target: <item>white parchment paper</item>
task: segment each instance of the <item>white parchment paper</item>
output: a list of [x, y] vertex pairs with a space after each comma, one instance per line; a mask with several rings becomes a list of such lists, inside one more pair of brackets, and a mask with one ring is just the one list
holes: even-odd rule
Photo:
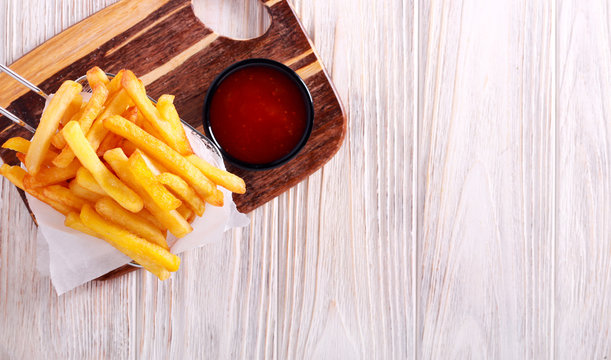
[[[128, 263], [130, 259], [103, 240], [86, 235], [64, 226], [64, 216], [45, 204], [27, 194], [30, 207], [39, 223], [37, 243], [37, 267], [41, 274], [50, 276], [52, 282], [58, 294], [62, 294]], [[232, 228], [245, 226], [249, 224], [249, 220], [247, 216], [237, 211], [230, 192], [220, 187], [224, 193], [224, 207], [215, 207], [206, 203], [206, 210], [203, 216], [196, 219], [192, 224], [194, 231], [183, 238], [177, 239], [170, 234], [168, 240], [172, 253], [177, 254], [220, 240], [224, 232]], [[221, 158], [204, 144], [197, 134], [185, 126], [186, 133], [195, 153], [209, 162], [224, 170], [224, 165]]]

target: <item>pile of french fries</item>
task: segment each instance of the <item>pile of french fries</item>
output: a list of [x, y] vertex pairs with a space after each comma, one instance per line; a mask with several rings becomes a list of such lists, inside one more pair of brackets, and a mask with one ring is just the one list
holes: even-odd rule
[[112, 80], [97, 66], [87, 72], [87, 80], [93, 92], [89, 101], [84, 102], [81, 94], [82, 86], [74, 81], [65, 81], [50, 101], [41, 118], [40, 123], [31, 141], [18, 137], [10, 138], [1, 146], [15, 151], [27, 170], [19, 166], [1, 165], [0, 173], [18, 187], [64, 215], [66, 226], [106, 241], [162, 280], [166, 279], [179, 268], [180, 259], [168, 250], [167, 231], [180, 239], [192, 231], [191, 224], [196, 217], [204, 214], [206, 203], [215, 206], [222, 206], [224, 201], [220, 186], [236, 193], [245, 193], [245, 183], [240, 177], [215, 167], [193, 153], [173, 102], [173, 95], [162, 95], [156, 104], [148, 98], [142, 82], [129, 70], [121, 70]]

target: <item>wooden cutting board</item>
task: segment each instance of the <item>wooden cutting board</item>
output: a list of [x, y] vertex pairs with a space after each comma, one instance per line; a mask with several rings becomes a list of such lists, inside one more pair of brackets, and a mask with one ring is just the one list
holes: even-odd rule
[[[276, 197], [319, 169], [340, 149], [346, 129], [346, 120], [340, 102], [327, 74], [293, 10], [286, 0], [270, 0], [263, 2], [272, 18], [270, 29], [260, 38], [242, 41], [219, 36], [200, 22], [193, 12], [190, 0], [124, 0], [105, 9], [69, 28], [38, 47], [12, 64], [10, 68], [36, 84], [47, 93], [53, 93], [64, 80], [77, 78], [85, 74], [86, 70], [96, 65], [108, 72], [115, 73], [124, 68], [133, 70], [145, 83], [148, 93], [155, 98], [164, 93], [176, 95], [175, 103], [182, 118], [201, 131], [204, 97], [211, 82], [225, 68], [235, 62], [249, 58], [267, 58], [282, 62], [294, 70], [303, 78], [310, 90], [314, 101], [315, 119], [312, 134], [306, 146], [296, 158], [281, 167], [266, 171], [247, 171], [227, 165], [229, 170], [244, 178], [247, 186], [247, 194], [233, 196], [239, 211], [247, 213]], [[0, 104], [33, 126], [37, 125], [44, 103], [39, 96], [27, 90], [5, 74], [0, 74]], [[30, 133], [0, 116], [0, 143], [13, 136], [31, 137]], [[12, 152], [0, 150], [0, 155], [6, 163], [18, 163]]]

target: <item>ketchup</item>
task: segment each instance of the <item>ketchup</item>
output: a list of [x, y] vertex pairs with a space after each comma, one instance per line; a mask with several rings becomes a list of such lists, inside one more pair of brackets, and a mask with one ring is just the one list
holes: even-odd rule
[[287, 75], [279, 70], [264, 65], [255, 65], [239, 69], [227, 76], [220, 84], [213, 96], [210, 104], [209, 119], [211, 130], [217, 142], [228, 154], [240, 161], [252, 164], [267, 164], [281, 159], [290, 153], [299, 143], [306, 129], [307, 111], [302, 94], [297, 84]]

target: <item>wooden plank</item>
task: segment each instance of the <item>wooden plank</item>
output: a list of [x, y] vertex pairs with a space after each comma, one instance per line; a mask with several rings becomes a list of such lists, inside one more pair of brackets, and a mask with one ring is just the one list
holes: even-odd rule
[[420, 87], [418, 197], [418, 352], [420, 358], [548, 358], [550, 346], [553, 266], [552, 251], [553, 177], [551, 119], [551, 2], [505, 1], [491, 2], [456, 1], [448, 2], [421, 2], [420, 29]]
[[558, 1], [557, 18], [557, 143], [557, 219], [555, 317], [555, 354], [560, 359], [611, 358], [611, 285], [611, 250], [609, 222], [611, 187], [610, 181], [611, 155], [608, 104], [611, 96], [610, 50], [611, 33], [609, 29], [611, 14], [607, 1]]
[[280, 224], [284, 224], [279, 246], [278, 321], [278, 358], [283, 359], [411, 359], [414, 346], [412, 304], [415, 294], [411, 293], [413, 248], [411, 240], [412, 136], [414, 99], [412, 50], [413, 3], [404, 1], [303, 1], [294, 1], [305, 28], [315, 41], [316, 48], [332, 76], [350, 115], [350, 125], [345, 145], [322, 170], [290, 191], [281, 203]]

